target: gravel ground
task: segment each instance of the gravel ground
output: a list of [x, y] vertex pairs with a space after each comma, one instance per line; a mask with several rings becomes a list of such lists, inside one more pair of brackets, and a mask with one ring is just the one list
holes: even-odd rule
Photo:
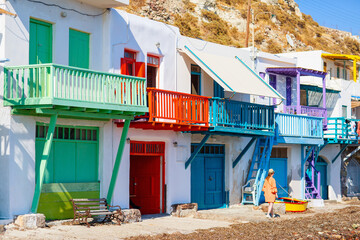
[[207, 210], [202, 212], [200, 217], [208, 219], [186, 218], [179, 218], [161, 215], [157, 216], [146, 216], [143, 221], [138, 223], [124, 224], [120, 226], [115, 224], [94, 224], [89, 228], [83, 225], [72, 225], [65, 221], [59, 221], [51, 222], [51, 227], [42, 228], [31, 230], [20, 230], [16, 226], [8, 227], [5, 233], [0, 234], [0, 239], [24, 239], [28, 240], [37, 239], [127, 239], [131, 240], [146, 239], [174, 239], [178, 240], [187, 239], [302, 239], [360, 239], [360, 202], [340, 204], [326, 204], [325, 208], [315, 208], [303, 213], [288, 213], [279, 218], [271, 219], [266, 219], [263, 212], [259, 211], [251, 211], [252, 207], [241, 206], [230, 209]]
[[141, 236], [128, 238], [129, 240], [152, 239], [159, 239], [168, 240], [177, 239], [175, 240], [192, 239], [256, 239], [360, 239], [360, 206], [350, 206], [343, 209], [339, 209], [332, 213], [322, 213], [306, 217], [301, 217], [294, 219], [285, 220], [277, 219], [269, 219], [269, 221], [258, 223], [252, 223], [235, 224], [228, 228], [214, 228], [206, 230], [197, 230], [196, 232], [189, 234], [182, 234], [178, 233], [174, 234], [165, 234], [153, 236]]

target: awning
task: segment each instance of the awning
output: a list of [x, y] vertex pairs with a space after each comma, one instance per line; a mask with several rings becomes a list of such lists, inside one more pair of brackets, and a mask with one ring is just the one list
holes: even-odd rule
[[242, 60], [235, 56], [231, 58], [223, 56], [206, 53], [202, 51], [198, 51], [185, 46], [184, 52], [214, 80], [227, 91], [269, 97], [283, 99], [285, 98], [280, 94], [245, 64]]

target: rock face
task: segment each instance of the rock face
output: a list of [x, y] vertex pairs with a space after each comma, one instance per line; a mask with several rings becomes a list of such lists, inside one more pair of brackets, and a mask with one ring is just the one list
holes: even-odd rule
[[196, 215], [197, 213], [198, 208], [198, 204], [196, 203], [190, 203], [186, 204], [174, 204], [170, 207], [172, 208], [171, 215], [177, 217], [192, 217]]
[[122, 210], [123, 215], [123, 219], [122, 222], [125, 223], [141, 222], [141, 214], [140, 210], [136, 209], [124, 209], [126, 210]]
[[16, 225], [19, 226], [20, 229], [32, 229], [41, 228], [45, 227], [45, 215], [43, 214], [25, 214], [27, 215], [22, 215], [18, 216], [15, 222]]

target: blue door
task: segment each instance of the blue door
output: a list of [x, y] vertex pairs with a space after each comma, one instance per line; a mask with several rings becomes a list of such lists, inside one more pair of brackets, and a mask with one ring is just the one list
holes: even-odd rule
[[278, 193], [278, 197], [288, 197], [288, 193], [287, 174], [287, 158], [270, 158], [270, 168], [274, 169], [275, 173], [274, 177], [276, 181], [277, 185]]
[[[322, 199], [328, 199], [328, 193], [327, 174], [327, 162], [323, 159], [320, 157], [319, 156], [318, 160], [315, 165], [316, 171], [317, 169], [320, 173], [320, 186], [321, 184], [320, 191], [320, 195]], [[317, 176], [315, 176], [315, 179], [317, 179]]]
[[[199, 153], [191, 165], [191, 202], [197, 202], [199, 209], [206, 209], [224, 207], [225, 205], [225, 195], [224, 172], [224, 168], [225, 162], [223, 154], [203, 154]], [[204, 146], [207, 148], [210, 146]]]

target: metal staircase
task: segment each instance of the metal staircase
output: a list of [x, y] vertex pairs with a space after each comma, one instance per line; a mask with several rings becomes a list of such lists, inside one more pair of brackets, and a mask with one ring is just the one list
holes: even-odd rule
[[307, 167], [305, 173], [305, 198], [308, 199], [322, 199], [321, 196], [320, 192], [321, 182], [320, 184], [321, 178], [320, 173], [315, 167], [315, 162], [318, 157], [319, 153], [319, 148], [313, 148], [311, 153], [306, 163]]
[[267, 175], [269, 167], [270, 159], [272, 148], [274, 144], [274, 137], [262, 137], [257, 140], [249, 172], [247, 178], [246, 184], [242, 187], [242, 204], [246, 204], [246, 203], [250, 204], [259, 205], [260, 198], [264, 181]]

